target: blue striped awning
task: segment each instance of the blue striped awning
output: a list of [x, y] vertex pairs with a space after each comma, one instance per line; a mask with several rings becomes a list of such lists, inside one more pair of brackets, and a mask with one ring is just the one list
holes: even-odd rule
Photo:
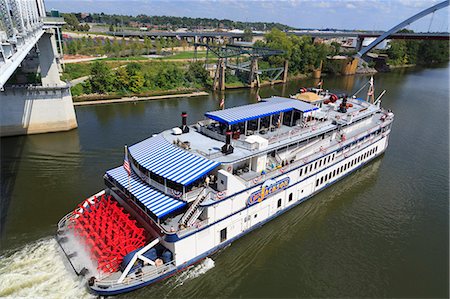
[[180, 208], [186, 205], [186, 203], [168, 196], [145, 183], [133, 172], [132, 173], [130, 179], [130, 184], [128, 184], [128, 174], [122, 166], [106, 171], [106, 174], [117, 186], [127, 190], [140, 202], [152, 212], [156, 217], [160, 218], [175, 210]]
[[273, 97], [254, 104], [235, 107], [223, 110], [214, 111], [205, 113], [205, 116], [216, 121], [230, 125], [247, 121], [284, 112], [295, 110], [305, 113], [318, 109], [317, 107], [308, 103], [293, 99], [277, 97]]
[[166, 179], [180, 184], [186, 186], [203, 176], [221, 164], [219, 162], [213, 161], [189, 152], [178, 147], [169, 142], [162, 135], [157, 135], [129, 147], [129, 152], [134, 160], [149, 171]]

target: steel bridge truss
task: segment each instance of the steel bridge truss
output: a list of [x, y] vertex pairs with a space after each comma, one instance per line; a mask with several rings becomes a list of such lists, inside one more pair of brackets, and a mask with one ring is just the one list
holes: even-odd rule
[[195, 43], [194, 61], [198, 59], [197, 54], [198, 47], [202, 47], [206, 48], [206, 57], [205, 66], [208, 65], [208, 60], [210, 51], [215, 57], [219, 58], [216, 66], [216, 70], [214, 78], [214, 88], [224, 90], [225, 68], [228, 68], [239, 71], [249, 73], [249, 85], [253, 87], [254, 83], [258, 86], [260, 85], [259, 74], [268, 73], [271, 81], [272, 82], [276, 81], [282, 73], [286, 71], [286, 67], [260, 69], [258, 66], [258, 59], [276, 55], [283, 55], [285, 51], [265, 48], [260, 48], [251, 46], [233, 45], [215, 45], [199, 43]]
[[42, 0], [0, 0], [0, 89], [23, 60], [28, 53], [34, 46], [44, 32], [41, 27], [43, 27], [42, 18], [45, 17], [45, 8]]

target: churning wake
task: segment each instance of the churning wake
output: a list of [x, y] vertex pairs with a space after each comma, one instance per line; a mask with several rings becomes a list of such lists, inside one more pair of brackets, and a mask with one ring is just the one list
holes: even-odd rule
[[[57, 243], [53, 238], [47, 238], [26, 245], [18, 251], [8, 252], [0, 257], [0, 298], [15, 298], [19, 297], [24, 298], [95, 298], [95, 296], [89, 293], [86, 288], [86, 282], [75, 275], [65, 264], [61, 253]], [[168, 285], [175, 285], [174, 289], [182, 285], [187, 281], [202, 275], [214, 267], [214, 261], [210, 258], [206, 258], [200, 263], [181, 273], [168, 281]]]
[[202, 261], [198, 264], [189, 268], [173, 278], [168, 280], [165, 284], [168, 288], [168, 292], [165, 294], [164, 298], [169, 298], [171, 293], [176, 289], [181, 286], [186, 282], [200, 276], [204, 274], [215, 266], [215, 262], [211, 258], [207, 257]]
[[18, 297], [39, 298], [96, 298], [93, 295], [88, 293], [86, 287], [85, 282], [67, 269], [57, 243], [53, 238], [47, 238], [26, 245], [18, 251], [6, 253], [0, 257], [0, 297], [9, 297], [14, 298]]

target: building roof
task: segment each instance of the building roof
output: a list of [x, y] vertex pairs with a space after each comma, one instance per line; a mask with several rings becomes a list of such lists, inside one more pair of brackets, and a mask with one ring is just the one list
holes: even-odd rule
[[203, 176], [222, 163], [213, 161], [184, 150], [169, 142], [161, 135], [158, 135], [142, 141], [134, 145], [129, 147], [129, 152], [132, 158], [143, 167], [149, 171], [166, 179], [186, 186]]
[[143, 182], [133, 171], [128, 184], [128, 174], [122, 166], [115, 168], [107, 171], [106, 174], [117, 186], [129, 191], [133, 196], [153, 213], [156, 217], [160, 218], [186, 205], [185, 201], [178, 200], [166, 195], [154, 188]]
[[255, 104], [245, 105], [222, 110], [214, 111], [205, 113], [205, 116], [216, 121], [230, 125], [264, 117], [283, 112], [295, 110], [303, 112], [307, 112], [318, 109], [318, 108], [310, 104], [286, 98], [278, 97], [271, 97]]

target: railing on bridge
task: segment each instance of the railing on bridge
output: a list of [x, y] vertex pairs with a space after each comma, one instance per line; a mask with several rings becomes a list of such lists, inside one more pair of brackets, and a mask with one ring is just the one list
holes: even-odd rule
[[38, 41], [43, 33], [43, 24], [41, 18], [45, 16], [45, 11], [43, 1], [41, 0], [32, 1], [28, 0], [2, 0], [0, 3], [0, 34], [0, 88], [4, 87], [3, 86], [28, 53]]

